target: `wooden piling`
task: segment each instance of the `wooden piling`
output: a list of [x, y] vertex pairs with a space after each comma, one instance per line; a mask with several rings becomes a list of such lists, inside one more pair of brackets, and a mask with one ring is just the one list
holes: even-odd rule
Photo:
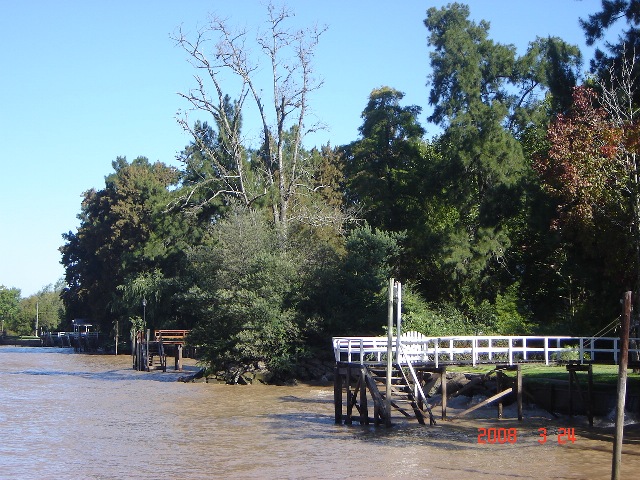
[[447, 414], [447, 384], [446, 369], [446, 365], [440, 368], [441, 381], [442, 411], [441, 417], [445, 421]]
[[[503, 372], [500, 370], [496, 370], [496, 392], [497, 394], [501, 392], [502, 390], [502, 380]], [[497, 404], [497, 411], [498, 419], [502, 419], [503, 417], [503, 403], [501, 398], [500, 398]]]
[[342, 378], [339, 367], [337, 364], [334, 370], [334, 398], [335, 420], [335, 424], [342, 424]]
[[345, 424], [350, 425], [352, 424], [352, 413], [353, 405], [352, 401], [351, 382], [351, 367], [349, 363], [346, 368], [346, 378], [345, 380], [346, 392], [347, 410], [346, 415]]
[[618, 396], [617, 400], [615, 429], [614, 440], [612, 464], [612, 480], [616, 480], [620, 478], [620, 468], [622, 455], [622, 448], [624, 421], [624, 415], [626, 391], [627, 372], [629, 343], [629, 336], [631, 309], [631, 291], [626, 291], [624, 298], [624, 306], [622, 318], [622, 323], [620, 336], [621, 346], [617, 392]]
[[182, 371], [182, 366], [183, 348], [182, 344], [176, 344], [175, 347], [176, 348], [175, 355], [175, 370], [178, 371]]
[[522, 369], [520, 364], [518, 364], [517, 367], [516, 385], [517, 393], [517, 400], [518, 420], [521, 421], [523, 420], [523, 396], [522, 373]]
[[[592, 379], [592, 368], [591, 364], [587, 365], [574, 364], [570, 364], [566, 367], [569, 374], [569, 412], [571, 416], [573, 413], [573, 399], [574, 385], [580, 399], [586, 411], [590, 426], [593, 426], [593, 412], [592, 389], [593, 382]], [[577, 374], [578, 371], [583, 371], [588, 372], [588, 380], [587, 395], [585, 399]]]
[[360, 388], [360, 423], [367, 425], [369, 424], [368, 410], [367, 397], [367, 387], [365, 378], [366, 376], [366, 367], [362, 366], [360, 370], [360, 376], [359, 380]]

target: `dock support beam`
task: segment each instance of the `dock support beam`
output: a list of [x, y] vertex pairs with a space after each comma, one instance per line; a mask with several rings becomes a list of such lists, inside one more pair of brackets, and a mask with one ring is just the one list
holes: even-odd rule
[[518, 364], [517, 367], [516, 385], [517, 393], [517, 402], [518, 420], [521, 421], [523, 420], [523, 394], [522, 373], [522, 369], [520, 364]]
[[335, 420], [335, 424], [342, 424], [342, 377], [340, 373], [340, 368], [336, 365], [334, 372], [334, 398]]

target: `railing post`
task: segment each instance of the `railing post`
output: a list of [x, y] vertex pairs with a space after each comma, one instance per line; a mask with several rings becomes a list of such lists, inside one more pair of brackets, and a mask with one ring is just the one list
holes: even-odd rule
[[526, 362], [527, 360], [527, 341], [526, 337], [522, 337], [523, 347], [523, 358]]
[[513, 365], [513, 339], [512, 337], [508, 337], [508, 357], [509, 365]]
[[472, 363], [475, 368], [477, 361], [477, 338], [473, 337], [472, 342]]
[[544, 337], [544, 349], [545, 365], [548, 366], [549, 364], [549, 352], [548, 341], [548, 337]]
[[614, 358], [614, 364], [618, 365], [618, 339], [616, 338], [614, 338], [614, 352], [613, 350]]
[[[579, 354], [582, 364], [582, 360], [584, 357], [584, 337], [580, 337], [579, 350]], [[591, 361], [593, 361], [593, 358], [591, 358]]]
[[490, 363], [493, 359], [493, 350], [492, 339], [493, 338], [489, 337], [487, 339], [488, 345], [488, 349], [489, 361]]
[[434, 351], [435, 353], [435, 365], [437, 369], [439, 366], [439, 343], [440, 339], [438, 337], [435, 341]]

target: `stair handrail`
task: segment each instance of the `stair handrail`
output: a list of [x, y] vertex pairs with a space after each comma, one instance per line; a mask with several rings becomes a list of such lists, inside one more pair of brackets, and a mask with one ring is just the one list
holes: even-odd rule
[[[426, 396], [418, 380], [417, 375], [413, 366], [410, 358], [405, 354], [404, 349], [404, 345], [401, 343], [399, 343], [399, 351], [400, 355], [404, 357], [412, 377], [415, 386], [423, 400], [428, 413], [430, 417], [430, 424], [435, 424], [436, 423], [429, 404]], [[398, 367], [402, 372], [402, 366], [400, 361]]]

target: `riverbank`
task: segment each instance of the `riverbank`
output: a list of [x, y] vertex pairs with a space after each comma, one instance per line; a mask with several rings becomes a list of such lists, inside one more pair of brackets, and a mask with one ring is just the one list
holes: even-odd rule
[[36, 336], [12, 336], [4, 335], [0, 337], [0, 345], [14, 346], [27, 347], [41, 347], [43, 344], [41, 338]]

